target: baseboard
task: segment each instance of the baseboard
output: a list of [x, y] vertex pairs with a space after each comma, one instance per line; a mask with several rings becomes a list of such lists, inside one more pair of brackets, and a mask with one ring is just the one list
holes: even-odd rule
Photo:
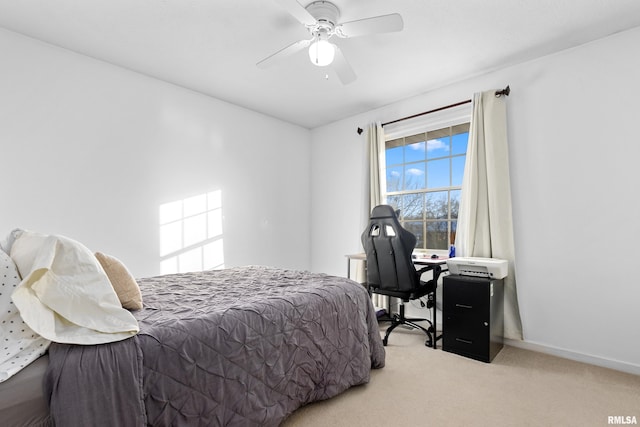
[[640, 375], [640, 365], [633, 364], [625, 362], [574, 352], [568, 350], [545, 345], [528, 341], [524, 341], [505, 338], [503, 343], [510, 346], [538, 352], [580, 362], [624, 372], [636, 375]]

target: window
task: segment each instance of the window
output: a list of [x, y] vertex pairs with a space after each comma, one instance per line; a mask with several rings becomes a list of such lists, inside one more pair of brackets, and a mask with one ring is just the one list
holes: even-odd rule
[[416, 250], [446, 250], [455, 240], [459, 203], [468, 141], [469, 123], [463, 123], [392, 139], [387, 139], [385, 145], [385, 166], [386, 188], [382, 189], [388, 204], [400, 210], [399, 218], [402, 226], [417, 236]]

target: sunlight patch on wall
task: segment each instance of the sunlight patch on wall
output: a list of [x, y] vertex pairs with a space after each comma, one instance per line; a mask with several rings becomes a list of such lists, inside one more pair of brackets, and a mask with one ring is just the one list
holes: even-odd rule
[[221, 189], [211, 192], [163, 204], [159, 208], [160, 254], [160, 273], [165, 274], [189, 272], [224, 268], [223, 234], [222, 225], [222, 194]]

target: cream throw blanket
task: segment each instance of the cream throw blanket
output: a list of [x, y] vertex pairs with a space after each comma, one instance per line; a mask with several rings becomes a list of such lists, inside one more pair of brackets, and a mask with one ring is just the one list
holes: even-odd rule
[[139, 331], [138, 323], [131, 313], [123, 308], [106, 274], [91, 251], [78, 242], [62, 236], [46, 235], [29, 231], [25, 231], [16, 238], [11, 248], [11, 257], [16, 264], [23, 279], [11, 296], [26, 324], [42, 337], [55, 342], [75, 344], [97, 344], [118, 341], [131, 337]]

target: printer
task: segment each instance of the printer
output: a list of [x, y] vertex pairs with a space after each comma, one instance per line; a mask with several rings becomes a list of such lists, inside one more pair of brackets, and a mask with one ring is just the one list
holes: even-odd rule
[[468, 257], [453, 257], [455, 258], [450, 258], [446, 261], [450, 274], [496, 279], [501, 279], [507, 276], [508, 272], [508, 261], [494, 258]]

